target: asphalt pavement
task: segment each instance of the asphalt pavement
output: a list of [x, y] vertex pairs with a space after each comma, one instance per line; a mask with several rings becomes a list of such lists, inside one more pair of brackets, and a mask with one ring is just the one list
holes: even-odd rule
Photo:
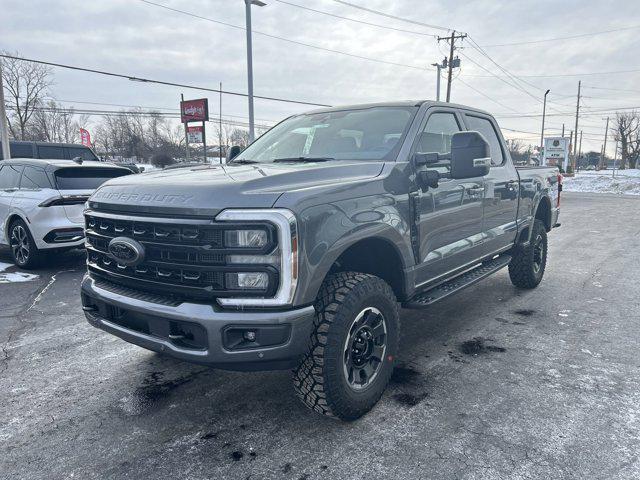
[[[565, 193], [560, 219], [562, 227], [551, 232], [548, 267], [542, 284], [533, 291], [516, 291], [505, 270], [426, 310], [402, 311], [401, 356], [391, 384], [378, 405], [362, 419], [349, 423], [323, 418], [307, 410], [294, 396], [288, 372], [240, 373], [221, 371], [181, 362], [138, 348], [88, 325], [80, 309], [79, 284], [84, 272], [84, 254], [78, 251], [57, 256], [35, 281], [0, 285], [0, 479], [124, 478], [237, 479], [363, 479], [367, 478], [454, 479], [540, 479], [545, 478], [640, 479], [640, 247], [640, 197]], [[0, 262], [8, 262], [7, 251], [0, 251]]]

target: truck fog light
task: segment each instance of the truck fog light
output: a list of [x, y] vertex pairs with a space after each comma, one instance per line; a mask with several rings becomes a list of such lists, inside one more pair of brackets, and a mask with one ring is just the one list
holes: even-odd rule
[[246, 341], [252, 342], [256, 340], [256, 332], [252, 330], [247, 330], [249, 331], [245, 331], [243, 336]]
[[262, 248], [267, 244], [268, 240], [267, 231], [263, 230], [254, 229], [252, 230], [229, 230], [225, 231], [225, 246], [233, 248]]
[[268, 286], [268, 274], [265, 272], [239, 272], [235, 273], [226, 273], [226, 283], [227, 289], [233, 290], [238, 289], [266, 290]]

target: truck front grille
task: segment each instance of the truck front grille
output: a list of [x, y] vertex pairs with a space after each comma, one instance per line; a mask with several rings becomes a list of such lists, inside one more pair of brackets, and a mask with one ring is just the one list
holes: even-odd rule
[[[88, 211], [85, 216], [87, 259], [88, 270], [92, 276], [106, 278], [111, 282], [129, 287], [182, 298], [209, 299], [219, 296], [230, 296], [240, 293], [246, 297], [249, 292], [238, 292], [225, 287], [225, 272], [246, 270], [267, 272], [271, 280], [270, 285], [277, 285], [277, 271], [269, 266], [231, 266], [226, 263], [227, 255], [239, 252], [224, 247], [224, 230], [232, 227], [206, 219], [186, 219], [144, 218], [92, 211]], [[134, 266], [121, 264], [109, 254], [109, 243], [115, 237], [125, 237], [135, 240], [144, 247], [144, 261]]]

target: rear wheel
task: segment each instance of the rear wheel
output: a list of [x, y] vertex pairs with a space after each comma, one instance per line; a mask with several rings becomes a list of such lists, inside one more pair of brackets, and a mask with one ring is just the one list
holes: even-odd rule
[[34, 241], [25, 222], [21, 219], [17, 219], [10, 224], [9, 231], [9, 239], [10, 249], [13, 260], [16, 265], [22, 268], [29, 269], [37, 267], [41, 259], [41, 253], [36, 246]]
[[293, 375], [294, 387], [301, 400], [310, 408], [324, 415], [337, 417], [346, 420], [354, 420], [368, 412], [379, 400], [389, 381], [398, 347], [399, 321], [397, 301], [391, 288], [381, 279], [372, 275], [353, 272], [343, 272], [329, 276], [325, 281], [317, 298], [315, 328], [310, 340], [309, 351]]
[[525, 248], [518, 247], [508, 267], [510, 278], [513, 284], [517, 287], [525, 289], [530, 289], [534, 288], [539, 284], [543, 277], [546, 266], [547, 254], [547, 235], [545, 227], [542, 221], [535, 219], [533, 229], [529, 246]]

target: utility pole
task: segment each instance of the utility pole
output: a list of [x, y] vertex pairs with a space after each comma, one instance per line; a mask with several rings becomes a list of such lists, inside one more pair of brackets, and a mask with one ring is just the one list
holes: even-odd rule
[[609, 117], [607, 117], [606, 122], [605, 134], [604, 139], [603, 154], [601, 157], [600, 168], [602, 169], [603, 167], [606, 168], [606, 151], [608, 134], [609, 124]]
[[564, 139], [565, 133], [565, 125], [563, 122], [562, 127], [562, 136]]
[[222, 82], [220, 82], [219, 91], [220, 91], [219, 96], [219, 163], [222, 164]]
[[584, 131], [580, 130], [579, 145], [578, 154], [578, 158], [576, 158], [576, 170], [577, 170], [579, 166], [578, 161], [582, 156], [582, 142], [583, 132]]
[[448, 64], [448, 70], [447, 89], [446, 102], [450, 102], [451, 87], [452, 81], [452, 71], [455, 66], [459, 66], [459, 59], [456, 59], [457, 64], [454, 66], [454, 60], [455, 40], [462, 40], [468, 36], [465, 34], [456, 35], [456, 31], [453, 31], [450, 37], [438, 37], [438, 42], [445, 40], [450, 42], [450, 50]]
[[[185, 139], [186, 159], [188, 162], [190, 158], [189, 146], [188, 131], [188, 124], [186, 121], [184, 124]], [[181, 101], [184, 102], [184, 96], [185, 95], [181, 94]]]
[[2, 144], [2, 151], [3, 159], [7, 160], [11, 158], [10, 152], [10, 148], [8, 130], [8, 123], [5, 108], [4, 92], [2, 70], [2, 64], [0, 60], [0, 141]]
[[447, 68], [448, 64], [447, 58], [445, 57], [442, 62], [442, 64], [434, 63], [430, 65], [437, 67], [437, 71], [436, 96], [436, 101], [440, 101], [441, 81], [441, 69], [443, 69]]
[[579, 81], [578, 85], [577, 104], [576, 108], [575, 129], [574, 131], [575, 135], [575, 141], [573, 147], [573, 153], [575, 159], [577, 149], [578, 137], [578, 128], [579, 114], [581, 94], [581, 81]]

